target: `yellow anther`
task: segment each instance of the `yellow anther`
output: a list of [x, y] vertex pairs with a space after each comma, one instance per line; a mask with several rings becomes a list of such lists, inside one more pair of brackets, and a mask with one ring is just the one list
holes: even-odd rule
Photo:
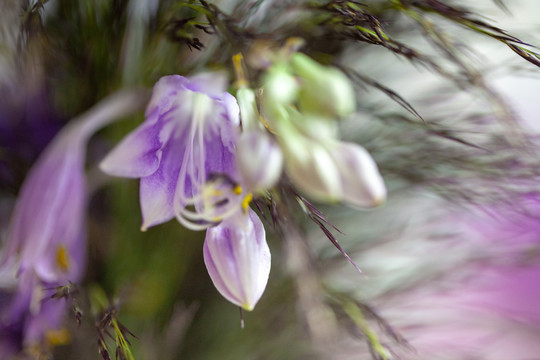
[[52, 330], [47, 330], [45, 333], [45, 338], [48, 345], [53, 346], [65, 345], [69, 343], [71, 340], [71, 334], [67, 329], [63, 328], [62, 329]]
[[234, 194], [239, 195], [242, 193], [242, 187], [240, 185], [236, 185], [233, 189]]
[[248, 193], [244, 198], [242, 201], [242, 208], [245, 213], [246, 213], [251, 201], [252, 201], [253, 197], [252, 193]]
[[61, 245], [60, 245], [57, 250], [56, 258], [56, 262], [59, 268], [64, 272], [68, 270], [70, 265], [70, 259], [69, 254], [65, 246]]
[[247, 87], [248, 83], [246, 75], [245, 66], [242, 53], [239, 53], [233, 56], [233, 65], [235, 72], [237, 80], [236, 83], [236, 87], [238, 88], [243, 87]]

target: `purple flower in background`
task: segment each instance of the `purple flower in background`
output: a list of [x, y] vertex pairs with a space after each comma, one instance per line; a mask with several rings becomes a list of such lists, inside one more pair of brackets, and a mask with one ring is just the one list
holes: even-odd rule
[[124, 139], [101, 163], [102, 170], [111, 175], [140, 178], [140, 201], [143, 219], [142, 230], [176, 217], [182, 224], [191, 229], [200, 230], [216, 224], [239, 209], [243, 200], [242, 189], [235, 185], [239, 182], [235, 161], [235, 145], [239, 129], [239, 110], [235, 98], [225, 91], [226, 79], [219, 73], [205, 73], [190, 78], [174, 75], [161, 78], [154, 87], [153, 96], [146, 110], [146, 121]]
[[66, 306], [65, 300], [51, 300], [51, 288], [65, 285], [69, 282], [79, 282], [83, 277], [86, 264], [86, 231], [85, 216], [87, 200], [87, 188], [84, 174], [86, 145], [90, 136], [111, 121], [137, 108], [141, 98], [141, 93], [120, 93], [112, 96], [63, 129], [45, 150], [29, 173], [22, 187], [10, 224], [0, 264], [0, 355], [19, 351], [23, 348], [40, 344], [51, 345], [58, 342], [54, 331], [60, 331]]
[[269, 276], [271, 255], [265, 239], [265, 232], [259, 217], [248, 207], [246, 212], [241, 211], [225, 220], [220, 224], [207, 230], [204, 246], [204, 260], [211, 279], [218, 290], [227, 300], [247, 310], [252, 310], [264, 292]]
[[478, 358], [489, 360], [524, 359], [534, 359], [540, 352], [540, 286], [540, 266], [515, 266], [481, 266], [468, 269], [470, 277], [444, 289], [439, 289], [435, 286], [425, 286], [416, 290], [401, 294], [385, 304], [382, 314], [410, 341], [416, 352], [400, 354], [402, 359], [441, 359], [456, 360]]
[[46, 150], [30, 173], [22, 188], [13, 216], [8, 237], [9, 239], [4, 257], [4, 263], [19, 260], [21, 272], [32, 270], [44, 281], [77, 281], [81, 276], [84, 268], [85, 248], [85, 230], [84, 217], [86, 202], [86, 187], [84, 175], [85, 134], [75, 127], [71, 127], [62, 132]]
[[[13, 215], [8, 234], [8, 241], [4, 250], [1, 270], [4, 283], [11, 279], [15, 285], [1, 291], [7, 300], [0, 310], [0, 332], [4, 332], [6, 340], [11, 336], [19, 337], [20, 344], [12, 344], [15, 350], [22, 345], [29, 346], [42, 342], [50, 331], [58, 330], [62, 323], [65, 302], [47, 299], [45, 288], [66, 284], [68, 281], [77, 282], [81, 280], [84, 272], [86, 260], [86, 243], [85, 212], [87, 195], [84, 174], [85, 147], [88, 135], [81, 126], [70, 126], [63, 131], [44, 152], [28, 176], [23, 186]], [[4, 351], [9, 348], [9, 344], [4, 344]]]
[[0, 289], [0, 358], [7, 358], [25, 349], [33, 349], [38, 352], [59, 344], [63, 344], [70, 340], [69, 332], [63, 327], [64, 317], [68, 309], [68, 304], [65, 299], [52, 299], [53, 289], [59, 283], [48, 283], [41, 281], [32, 270], [20, 274], [17, 280], [17, 285], [9, 289]]
[[[394, 289], [377, 298], [376, 304], [382, 316], [407, 339], [415, 351], [400, 350], [397, 356], [401, 359], [432, 359], [453, 360], [472, 359], [499, 360], [513, 359], [517, 360], [534, 359], [540, 354], [540, 235], [540, 199], [536, 197], [526, 197], [514, 201], [510, 207], [506, 204], [494, 204], [484, 208], [466, 212], [453, 213], [446, 211], [443, 220], [457, 236], [451, 241], [425, 241], [421, 250], [412, 242], [389, 245], [384, 250], [383, 255], [392, 270], [382, 274], [388, 279], [393, 271], [401, 276], [399, 284], [409, 284], [401, 289]], [[411, 282], [401, 274], [415, 274], [404, 258], [417, 256], [424, 253], [422, 258], [415, 259], [420, 273], [433, 275], [429, 283], [424, 276], [417, 283]], [[444, 254], [444, 262], [432, 261]], [[437, 229], [444, 229], [439, 222]], [[375, 252], [365, 256], [377, 256]], [[392, 253], [392, 248], [398, 255]]]

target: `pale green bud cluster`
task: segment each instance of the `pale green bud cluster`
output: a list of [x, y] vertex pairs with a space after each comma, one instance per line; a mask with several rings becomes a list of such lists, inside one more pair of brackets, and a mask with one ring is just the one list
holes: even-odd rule
[[357, 144], [343, 142], [339, 140], [337, 119], [350, 115], [355, 111], [356, 105], [354, 89], [346, 75], [336, 68], [324, 66], [302, 53], [295, 52], [276, 61], [267, 71], [263, 78], [263, 83], [261, 103], [262, 115], [270, 130], [276, 134], [276, 138], [283, 153], [286, 172], [296, 187], [307, 195], [320, 201], [343, 202], [355, 207], [371, 207], [381, 204], [386, 199], [386, 187], [374, 161], [366, 150]]

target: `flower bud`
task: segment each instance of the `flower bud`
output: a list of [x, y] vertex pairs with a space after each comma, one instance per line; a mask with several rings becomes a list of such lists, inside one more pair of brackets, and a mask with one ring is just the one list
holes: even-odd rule
[[382, 204], [386, 199], [386, 187], [375, 162], [368, 152], [362, 147], [354, 143], [340, 142], [329, 152], [340, 173], [341, 182], [343, 194], [343, 201], [352, 206], [363, 208], [376, 206]]
[[358, 145], [330, 140], [325, 142], [304, 137], [300, 135], [295, 138], [291, 137], [281, 143], [286, 157], [286, 170], [293, 183], [303, 192], [315, 199], [322, 201], [332, 201], [343, 202], [351, 206], [364, 208], [380, 205], [386, 199], [386, 189], [382, 178], [375, 163], [367, 151]]
[[283, 155], [281, 149], [277, 144], [269, 135], [262, 131], [255, 130], [242, 133], [237, 144], [236, 161], [244, 183], [250, 191], [260, 191], [271, 187], [275, 185], [281, 176], [283, 164]]
[[290, 121], [294, 123], [294, 125], [301, 133], [314, 140], [319, 140], [325, 142], [332, 139], [335, 140], [339, 139], [339, 125], [336, 121], [332, 121], [326, 118], [312, 114], [305, 115], [298, 112], [291, 108], [289, 112], [290, 116]]
[[263, 225], [255, 212], [247, 207], [247, 213], [240, 211], [234, 216], [228, 218], [218, 225], [207, 230], [203, 251], [205, 264], [209, 274], [217, 290], [230, 302], [247, 310], [252, 310], [264, 292], [269, 276], [271, 255], [265, 237], [265, 233]]
[[301, 135], [295, 139], [291, 137], [282, 142], [282, 146], [285, 157], [286, 170], [291, 180], [298, 189], [307, 195], [315, 199], [323, 201], [342, 201], [342, 195], [339, 171], [325, 147], [318, 142]]
[[278, 122], [288, 121], [288, 117], [287, 110], [296, 100], [298, 89], [298, 84], [294, 76], [282, 65], [275, 65], [266, 73], [264, 80], [263, 93], [262, 112], [265, 118], [271, 127], [275, 127]]
[[291, 63], [294, 70], [302, 79], [301, 88], [298, 95], [298, 104], [302, 112], [315, 114], [332, 117], [349, 115], [355, 111], [355, 94], [354, 89], [350, 81], [346, 75], [338, 69], [321, 65], [309, 57], [301, 53], [295, 53], [291, 59]]
[[266, 74], [264, 80], [264, 95], [266, 102], [274, 103], [282, 105], [292, 104], [296, 98], [299, 86], [297, 81], [293, 75], [283, 66], [279, 64], [275, 64]]

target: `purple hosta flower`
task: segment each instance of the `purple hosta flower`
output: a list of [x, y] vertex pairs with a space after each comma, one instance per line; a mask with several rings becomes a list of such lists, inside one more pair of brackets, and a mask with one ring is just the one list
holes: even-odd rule
[[176, 217], [186, 227], [197, 230], [207, 228], [218, 223], [239, 209], [245, 196], [241, 188], [235, 185], [239, 182], [235, 161], [235, 145], [239, 129], [238, 106], [233, 96], [225, 91], [225, 77], [216, 73], [207, 73], [188, 78], [176, 75], [161, 78], [154, 88], [153, 96], [146, 112], [146, 121], [124, 139], [101, 163], [101, 168], [107, 173], [118, 176], [140, 178], [140, 200], [143, 219], [142, 230]]
[[189, 78], [176, 75], [163, 77], [155, 86], [152, 98], [146, 112], [146, 121], [124, 139], [101, 163], [101, 168], [107, 173], [119, 176], [141, 178], [140, 189], [140, 200], [143, 218], [143, 230], [176, 217], [185, 226], [193, 230], [208, 229], [205, 244], [205, 258], [210, 275], [219, 291], [230, 301], [251, 310], [264, 291], [270, 267], [270, 257], [262, 224], [255, 213], [248, 209], [251, 193], [246, 193], [239, 184], [241, 180], [236, 167], [235, 149], [239, 130], [239, 109], [234, 97], [225, 91], [225, 79], [219, 74], [202, 74]]
[[28, 352], [38, 354], [48, 351], [51, 347], [68, 343], [71, 335], [64, 327], [64, 318], [69, 306], [65, 299], [51, 299], [53, 288], [59, 283], [49, 283], [41, 281], [32, 270], [18, 274], [18, 282], [14, 287], [7, 289], [0, 289], [0, 296], [5, 302], [0, 301], [0, 355], [2, 359], [8, 358], [24, 349]]
[[86, 263], [86, 236], [85, 215], [87, 192], [84, 174], [86, 146], [89, 136], [111, 121], [137, 108], [141, 97], [139, 93], [120, 93], [109, 98], [63, 129], [45, 150], [29, 173], [23, 185], [12, 217], [0, 266], [0, 333], [10, 333], [6, 338], [19, 339], [13, 348], [28, 347], [47, 340], [54, 342], [54, 333], [61, 325], [65, 302], [51, 299], [46, 289], [72, 282], [79, 282], [82, 278]]
[[2, 329], [18, 330], [21, 342], [25, 347], [32, 346], [45, 341], [50, 331], [59, 330], [65, 306], [65, 301], [47, 301], [44, 288], [65, 284], [69, 281], [77, 282], [81, 280], [85, 266], [86, 242], [85, 216], [86, 198], [86, 187], [84, 173], [85, 144], [88, 135], [81, 127], [71, 126], [63, 131], [44, 152], [30, 173], [22, 188], [13, 216], [8, 235], [8, 241], [3, 253], [2, 272], [5, 278], [10, 271], [17, 276], [15, 287], [1, 290], [3, 296], [9, 299], [1, 308], [0, 321]]
[[[415, 208], [416, 212], [405, 215], [408, 222], [416, 225], [403, 232], [410, 234], [391, 242], [375, 246], [363, 251], [358, 260], [371, 277], [364, 282], [365, 291], [362, 298], [371, 298], [370, 302], [395, 330], [405, 337], [413, 349], [402, 347], [385, 337], [383, 331], [378, 332], [385, 344], [399, 359], [410, 360], [438, 359], [447, 360], [483, 359], [487, 360], [532, 359], [540, 354], [540, 261], [538, 250], [540, 246], [540, 200], [536, 198], [517, 199], [510, 205], [492, 204], [488, 209], [453, 212], [449, 211], [438, 202], [422, 207], [409, 198], [404, 204], [405, 209]], [[359, 227], [358, 220], [350, 226]]]
[[211, 279], [218, 290], [227, 300], [247, 310], [252, 310], [262, 295], [268, 280], [270, 269], [270, 252], [265, 239], [265, 232], [259, 217], [248, 207], [246, 211], [239, 211], [234, 215], [225, 220], [220, 224], [207, 230], [204, 246], [204, 260]]
[[63, 281], [80, 279], [84, 268], [85, 248], [84, 242], [85, 234], [84, 215], [86, 203], [86, 187], [84, 175], [85, 140], [81, 132], [72, 127], [63, 132], [47, 149], [29, 175], [23, 187], [12, 219], [4, 262], [10, 262], [19, 257], [21, 273], [31, 268], [41, 280], [48, 281]]
[[[408, 359], [430, 359], [457, 360], [475, 358], [490, 360], [521, 359], [532, 359], [540, 353], [540, 310], [538, 306], [540, 302], [540, 265], [531, 267], [511, 266], [480, 266], [469, 269], [471, 276], [441, 290], [434, 286], [427, 286], [401, 294], [390, 301], [386, 301], [382, 313], [410, 342], [416, 353], [406, 352], [399, 358]], [[440, 280], [448, 283], [448, 277]]]

